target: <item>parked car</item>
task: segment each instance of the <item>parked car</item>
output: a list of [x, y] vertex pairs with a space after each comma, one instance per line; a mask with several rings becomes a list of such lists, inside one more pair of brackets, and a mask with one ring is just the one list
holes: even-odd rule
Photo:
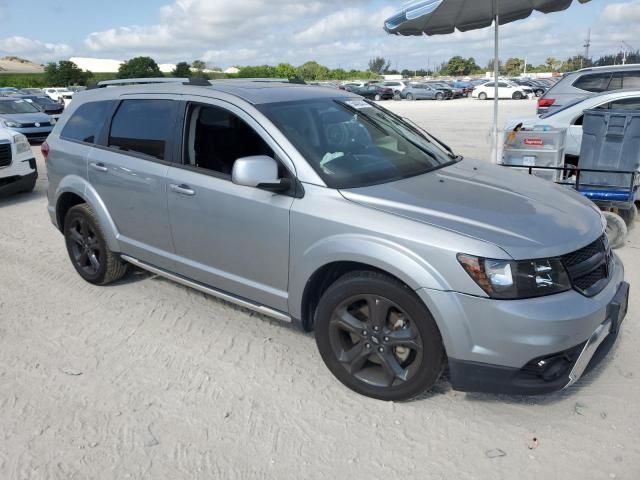
[[356, 87], [348, 85], [345, 85], [345, 90], [350, 92], [355, 93], [366, 98], [371, 99], [378, 101], [383, 100], [389, 100], [394, 98], [394, 93], [392, 89], [375, 84], [369, 84], [364, 87]]
[[[506, 81], [498, 81], [498, 94], [500, 99], [512, 99], [517, 100], [526, 99], [532, 91], [528, 88], [522, 87]], [[493, 81], [490, 81], [474, 88], [472, 93], [472, 97], [482, 100], [492, 99], [495, 98], [495, 85]]]
[[0, 97], [0, 125], [17, 132], [21, 133], [31, 141], [44, 141], [51, 131], [56, 120], [44, 113], [31, 103], [20, 98]]
[[457, 93], [452, 86], [444, 82], [434, 81], [427, 81], [425, 83], [438, 90], [444, 93], [446, 100], [451, 99], [461, 96], [461, 89]]
[[523, 87], [527, 87], [532, 90], [536, 97], [542, 96], [546, 91], [548, 87], [538, 82], [531, 80], [523, 80], [518, 79], [513, 82]]
[[70, 103], [73, 97], [74, 93], [66, 88], [54, 88], [48, 87], [43, 89], [44, 93], [48, 96], [53, 100], [62, 104], [66, 106]]
[[411, 82], [403, 80], [399, 81], [386, 81], [382, 82], [382, 86], [393, 89], [394, 94], [396, 94], [402, 96], [402, 92], [406, 89]]
[[423, 99], [436, 100], [440, 101], [445, 100], [445, 92], [428, 84], [419, 82], [412, 82], [407, 84], [407, 87], [401, 92], [401, 98], [408, 100], [419, 100]]
[[452, 82], [453, 87], [458, 88], [462, 90], [463, 96], [467, 97], [468, 96], [472, 93], [474, 87], [472, 83], [458, 80]]
[[12, 95], [19, 92], [19, 91], [17, 88], [13, 87], [0, 87], [0, 96]]
[[20, 89], [19, 93], [25, 95], [29, 95], [42, 96], [44, 93], [42, 89], [38, 88], [23, 88], [21, 89]]
[[0, 198], [13, 194], [21, 192], [29, 192], [34, 189], [37, 178], [37, 171], [36, 162], [29, 143], [27, 139], [24, 135], [0, 126]]
[[52, 100], [47, 96], [41, 94], [39, 95], [21, 95], [16, 97], [31, 103], [43, 112], [57, 119], [64, 109], [64, 105], [61, 104]]
[[566, 74], [538, 100], [538, 114], [543, 114], [561, 108], [565, 105], [577, 99], [585, 98], [594, 94], [609, 91], [624, 89], [640, 89], [640, 64], [631, 64], [623, 65], [587, 68]]
[[432, 386], [446, 366], [455, 390], [544, 393], [573, 384], [604, 355], [593, 356], [601, 342], [613, 344], [626, 311], [628, 290], [621, 261], [608, 246], [601, 212], [577, 192], [484, 161], [464, 160], [439, 141], [377, 104], [340, 90], [287, 84], [217, 83], [206, 87], [177, 83], [94, 89], [75, 99], [42, 147], [49, 181], [48, 209], [52, 222], [63, 234], [71, 263], [79, 275], [91, 284], [104, 285], [123, 277], [129, 264], [313, 332], [323, 361], [339, 380], [358, 393], [389, 401], [409, 399]]
[[602, 109], [613, 109], [640, 110], [640, 90], [622, 90], [602, 93], [582, 99], [577, 99], [561, 108], [550, 111], [540, 116], [511, 120], [506, 129], [511, 130], [520, 123], [524, 129], [542, 128], [546, 126], [562, 128], [567, 128], [565, 155], [572, 157], [579, 157], [581, 149], [583, 133], [582, 129], [584, 110], [597, 108]]

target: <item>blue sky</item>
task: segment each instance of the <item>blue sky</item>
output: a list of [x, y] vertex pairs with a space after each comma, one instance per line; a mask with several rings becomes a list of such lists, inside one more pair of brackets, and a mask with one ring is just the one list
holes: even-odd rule
[[[33, 1], [0, 0], [0, 55], [14, 54], [40, 62], [63, 59], [75, 56], [121, 59], [148, 53], [162, 63], [203, 59], [213, 65], [225, 67], [236, 64], [251, 64], [287, 62], [297, 64], [313, 59], [332, 67], [364, 68], [369, 58], [377, 54], [391, 59], [394, 67], [413, 69], [436, 65], [454, 55], [472, 56], [483, 66], [492, 55], [492, 33], [490, 29], [444, 36], [415, 38], [387, 36], [382, 29], [382, 21], [404, 2], [389, 0], [268, 0], [110, 0], [101, 2], [76, 0], [56, 1], [37, 0]], [[583, 6], [576, 2], [566, 11], [550, 15], [534, 14], [531, 18], [503, 27], [501, 58], [512, 56], [526, 57], [529, 63], [542, 63], [549, 55], [561, 58], [581, 53], [588, 27], [592, 29], [592, 56], [597, 56], [620, 49], [621, 41], [625, 41], [635, 48], [640, 48], [640, 36], [636, 31], [640, 18], [640, 0], [594, 0]]]

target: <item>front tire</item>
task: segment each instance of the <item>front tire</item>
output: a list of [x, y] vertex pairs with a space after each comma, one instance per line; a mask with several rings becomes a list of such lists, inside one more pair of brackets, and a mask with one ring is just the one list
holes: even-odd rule
[[444, 99], [444, 94], [440, 93], [437, 93], [435, 98], [436, 98], [437, 101], [443, 101]]
[[406, 98], [406, 100], [411, 101], [415, 100], [414, 99], [414, 98], [413, 94], [409, 93], [407, 93]]
[[624, 246], [626, 237], [628, 232], [627, 226], [623, 218], [619, 215], [613, 212], [605, 211], [603, 213], [607, 223], [606, 228], [606, 234], [612, 248], [616, 249]]
[[382, 99], [382, 98], [380, 94], [376, 94], [374, 97], [374, 100], [377, 101], [381, 101]]
[[523, 96], [521, 92], [514, 92], [513, 96], [511, 97], [515, 100], [520, 100], [524, 97]]
[[363, 395], [386, 401], [397, 401], [408, 400], [431, 388], [441, 375], [445, 364], [445, 354], [440, 334], [433, 317], [415, 293], [397, 280], [381, 273], [365, 271], [357, 271], [344, 275], [329, 287], [320, 300], [315, 319], [315, 338], [320, 353], [329, 370], [347, 387]]
[[622, 218], [627, 226], [628, 230], [632, 229], [635, 225], [636, 219], [638, 215], [638, 209], [635, 204], [631, 204], [631, 207], [628, 209], [618, 209], [618, 213]]
[[87, 204], [80, 204], [71, 208], [66, 215], [64, 225], [64, 235], [68, 253], [73, 266], [81, 277], [88, 282], [97, 285], [105, 285], [121, 278], [126, 273], [127, 265], [113, 252], [108, 249], [105, 239], [97, 218], [95, 214]]

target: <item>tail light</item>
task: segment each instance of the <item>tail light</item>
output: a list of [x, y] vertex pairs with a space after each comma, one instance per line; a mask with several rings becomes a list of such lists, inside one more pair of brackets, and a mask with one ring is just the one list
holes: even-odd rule
[[41, 148], [41, 152], [44, 158], [45, 162], [47, 161], [49, 153], [49, 146], [47, 142], [46, 141], [42, 143]]
[[541, 98], [539, 98], [538, 101], [538, 107], [548, 107], [552, 106], [555, 102], [555, 99]]

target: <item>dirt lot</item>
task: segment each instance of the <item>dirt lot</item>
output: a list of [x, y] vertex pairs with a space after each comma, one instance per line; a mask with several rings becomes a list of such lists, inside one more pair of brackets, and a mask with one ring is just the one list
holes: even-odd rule
[[[46, 210], [46, 176], [40, 161], [41, 176], [34, 194], [17, 196], [0, 202], [0, 479], [28, 479], [362, 479], [640, 479], [640, 335], [640, 297], [634, 291], [640, 283], [640, 228], [635, 228], [621, 254], [634, 292], [618, 344], [604, 363], [570, 390], [542, 397], [514, 397], [456, 393], [444, 379], [429, 396], [409, 403], [384, 403], [355, 395], [335, 381], [320, 359], [311, 336], [145, 273], [131, 274], [118, 285], [98, 288], [83, 282], [69, 263], [61, 235], [50, 225]], [[491, 116], [489, 101], [389, 103], [396, 110], [427, 126], [466, 156], [488, 157], [486, 138]], [[534, 102], [504, 102], [507, 116], [533, 114]]]

